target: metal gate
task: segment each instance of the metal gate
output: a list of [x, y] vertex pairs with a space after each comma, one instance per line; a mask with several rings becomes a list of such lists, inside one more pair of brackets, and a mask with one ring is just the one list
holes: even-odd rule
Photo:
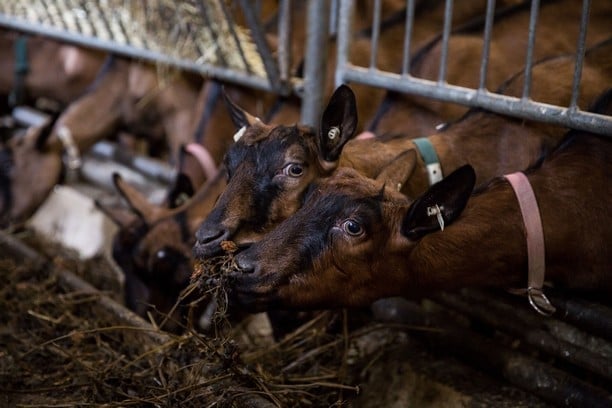
[[479, 87], [474, 89], [448, 84], [446, 80], [446, 70], [448, 50], [448, 42], [451, 32], [451, 22], [453, 10], [453, 0], [446, 0], [445, 7], [444, 25], [442, 35], [442, 51], [437, 82], [415, 77], [410, 74], [411, 55], [409, 51], [411, 42], [411, 33], [414, 21], [415, 0], [407, 0], [405, 24], [406, 28], [402, 48], [402, 68], [399, 74], [380, 70], [375, 64], [378, 47], [377, 40], [381, 24], [381, 0], [374, 0], [374, 14], [372, 35], [371, 62], [369, 66], [357, 66], [349, 60], [349, 50], [354, 2], [350, 0], [339, 0], [337, 65], [335, 69], [335, 81], [337, 86], [343, 83], [359, 83], [469, 106], [484, 108], [491, 111], [516, 117], [550, 123], [610, 136], [612, 132], [612, 117], [583, 111], [577, 106], [585, 48], [585, 41], [589, 18], [590, 0], [584, 0], [581, 20], [575, 23], [581, 27], [575, 55], [575, 65], [571, 103], [567, 106], [557, 106], [530, 100], [531, 84], [531, 70], [534, 63], [533, 52], [540, 0], [531, 1], [528, 47], [525, 63], [525, 81], [522, 97], [518, 98], [493, 93], [485, 87], [495, 7], [495, 0], [487, 0], [486, 17], [483, 33], [484, 45], [481, 63]]
[[[402, 46], [402, 67], [399, 73], [383, 71], [375, 65], [381, 23], [381, 0], [373, 0], [371, 61], [369, 66], [358, 66], [351, 62], [349, 56], [355, 2], [351, 0], [309, 0], [306, 6], [307, 40], [305, 45], [303, 78], [291, 72], [292, 0], [279, 0], [275, 28], [278, 40], [275, 57], [266, 39], [265, 23], [260, 15], [261, 1], [234, 0], [229, 2], [219, 0], [170, 2], [155, 0], [145, 2], [121, 0], [90, 1], [64, 0], [7, 0], [0, 3], [0, 26], [46, 36], [135, 58], [171, 65], [230, 82], [283, 95], [295, 94], [302, 97], [302, 122], [316, 126], [325, 95], [325, 71], [334, 69], [336, 86], [345, 83], [358, 83], [454, 103], [483, 108], [502, 114], [556, 124], [606, 135], [612, 134], [612, 117], [582, 111], [577, 105], [585, 48], [585, 42], [591, 0], [584, 0], [582, 19], [575, 23], [581, 27], [577, 45], [572, 98], [569, 106], [556, 106], [531, 100], [531, 69], [534, 63], [533, 52], [540, 0], [532, 0], [528, 48], [525, 63], [525, 81], [522, 98], [496, 94], [485, 87], [492, 30], [495, 12], [495, 0], [488, 0], [483, 35], [484, 43], [481, 63], [479, 87], [474, 89], [448, 84], [446, 80], [447, 55], [453, 11], [453, 0], [445, 0], [445, 22], [442, 31], [442, 51], [438, 78], [435, 82], [410, 75], [411, 56], [409, 50], [417, 0], [406, 0], [405, 33]], [[330, 34], [337, 35], [337, 66], [327, 66], [327, 49]], [[248, 32], [234, 22], [237, 11], [241, 14]], [[135, 25], [141, 28], [140, 33], [129, 28]], [[157, 25], [147, 22], [160, 21]]]

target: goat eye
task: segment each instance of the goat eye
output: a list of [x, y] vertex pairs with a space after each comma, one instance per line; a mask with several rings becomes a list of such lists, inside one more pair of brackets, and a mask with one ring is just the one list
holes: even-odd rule
[[296, 163], [292, 163], [284, 167], [283, 172], [284, 174], [293, 177], [300, 177], [303, 173], [303, 166], [300, 164]]
[[344, 231], [348, 234], [352, 236], [358, 236], [364, 233], [362, 226], [356, 221], [351, 219], [344, 221], [343, 226]]

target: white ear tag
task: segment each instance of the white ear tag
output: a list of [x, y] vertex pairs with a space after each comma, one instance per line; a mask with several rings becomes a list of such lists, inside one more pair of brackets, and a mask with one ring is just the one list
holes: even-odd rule
[[427, 215], [429, 216], [433, 216], [435, 215], [442, 231], [444, 230], [444, 219], [443, 219], [441, 211], [444, 207], [441, 207], [436, 204], [435, 206], [427, 207]]
[[333, 128], [332, 126], [328, 132], [328, 137], [330, 140], [334, 140], [340, 134], [340, 130], [339, 128], [334, 126]]
[[246, 130], [246, 126], [244, 126], [241, 128], [234, 134], [233, 139], [236, 142], [243, 136]]

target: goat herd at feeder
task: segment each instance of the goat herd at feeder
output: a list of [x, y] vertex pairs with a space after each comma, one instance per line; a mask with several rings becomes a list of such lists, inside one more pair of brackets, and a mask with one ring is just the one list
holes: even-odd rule
[[[231, 312], [294, 311], [367, 307], [379, 299], [400, 296], [417, 299], [433, 292], [475, 287], [518, 290], [542, 314], [554, 313], [542, 282], [574, 290], [612, 293], [612, 216], [610, 212], [612, 145], [608, 137], [393, 91], [358, 84], [334, 85], [333, 70], [328, 69], [325, 105], [316, 128], [300, 125], [300, 101], [186, 72], [3, 28], [0, 32], [0, 93], [4, 95], [0, 167], [0, 226], [17, 232], [60, 183], [69, 183], [84, 154], [98, 141], [112, 139], [126, 152], [146, 144], [146, 153], [174, 166], [177, 175], [162, 202], [154, 202], [118, 174], [110, 174], [123, 206], [97, 205], [119, 227], [112, 244], [112, 257], [125, 276], [124, 305], [149, 320], [152, 310], [167, 330], [179, 332], [186, 327], [197, 327], [211, 302], [221, 302], [208, 296], [221, 287]], [[533, 101], [569, 107], [582, 3], [571, 0], [541, 1], [531, 75]], [[524, 66], [531, 2], [501, 0], [493, 27], [486, 88], [504, 95], [521, 97], [526, 77]], [[591, 6], [578, 103], [586, 111], [612, 116], [612, 2], [595, 0]], [[485, 2], [456, 1], [448, 44], [447, 83], [474, 88], [478, 86]], [[417, 8], [412, 29], [410, 75], [436, 80], [441, 59], [444, 1]], [[405, 3], [385, 2], [377, 59], [378, 66], [394, 72], [401, 66], [399, 46], [405, 28], [392, 17], [405, 15]], [[351, 59], [369, 62], [371, 9], [359, 6], [355, 10]], [[36, 104], [48, 113], [48, 121], [25, 128], [16, 126], [9, 113], [14, 107]], [[294, 70], [299, 70], [307, 27], [296, 17], [292, 40]], [[536, 198], [535, 211], [524, 212], [523, 192]], [[335, 64], [336, 43], [330, 38], [328, 66]], [[267, 33], [270, 44], [275, 44], [274, 33]]]

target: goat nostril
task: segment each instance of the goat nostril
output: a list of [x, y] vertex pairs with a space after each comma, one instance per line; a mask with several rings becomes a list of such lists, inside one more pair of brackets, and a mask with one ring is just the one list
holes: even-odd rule
[[223, 229], [201, 229], [196, 233], [197, 245], [205, 245], [219, 240], [226, 235], [227, 235], [227, 231]]
[[254, 272], [255, 268], [255, 266], [254, 262], [249, 259], [241, 254], [235, 258], [236, 265], [240, 271], [240, 272], [249, 274]]

